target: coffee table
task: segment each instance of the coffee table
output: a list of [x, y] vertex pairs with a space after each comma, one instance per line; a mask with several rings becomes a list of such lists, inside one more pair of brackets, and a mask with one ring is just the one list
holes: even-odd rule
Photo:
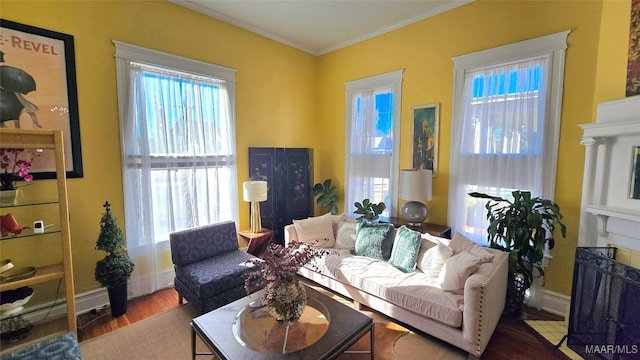
[[[262, 298], [264, 290], [260, 291], [193, 319], [191, 323], [192, 332], [191, 337], [192, 359], [200, 355], [215, 355], [222, 359], [334, 359], [343, 353], [367, 353], [374, 359], [374, 324], [371, 318], [305, 285], [309, 300], [307, 306], [311, 314], [320, 320], [314, 320], [316, 328], [303, 334], [302, 339], [313, 343], [281, 351], [281, 345], [262, 347], [255, 345], [265, 342], [258, 339], [246, 339], [261, 331], [246, 332], [239, 328], [252, 326], [239, 323], [252, 324], [250, 319], [263, 317], [258, 311], [265, 312], [264, 308], [250, 308], [249, 304]], [[370, 351], [349, 351], [347, 350], [368, 332], [370, 336]], [[212, 353], [201, 353], [196, 351], [196, 335], [200, 337]], [[287, 335], [289, 339], [296, 339], [295, 331], [289, 330]], [[289, 329], [302, 328], [294, 323]], [[273, 331], [276, 327], [282, 325], [275, 324]]]

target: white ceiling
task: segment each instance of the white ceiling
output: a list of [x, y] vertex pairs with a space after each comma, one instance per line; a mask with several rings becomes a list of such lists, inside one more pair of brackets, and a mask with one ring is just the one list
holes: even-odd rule
[[169, 0], [169, 1], [220, 20], [316, 55], [320, 55], [364, 40], [466, 4], [474, 0], [296, 0], [288, 0]]

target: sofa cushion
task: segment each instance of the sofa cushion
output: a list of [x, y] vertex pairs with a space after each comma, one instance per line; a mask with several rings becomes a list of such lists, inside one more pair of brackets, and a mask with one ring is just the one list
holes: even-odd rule
[[315, 247], [325, 248], [334, 247], [335, 241], [331, 214], [326, 214], [321, 216], [313, 217], [301, 220], [292, 220], [297, 233], [298, 241], [311, 244]]
[[467, 250], [462, 250], [449, 258], [446, 262], [440, 273], [441, 284], [441, 290], [463, 295], [465, 282], [470, 275], [475, 272], [484, 261], [483, 261], [482, 257], [474, 255]]
[[421, 245], [421, 233], [410, 229], [403, 225], [396, 232], [389, 263], [404, 272], [410, 272], [416, 269], [416, 262]]
[[354, 249], [356, 241], [356, 223], [354, 222], [343, 221], [338, 225], [335, 247], [339, 249]]
[[356, 225], [356, 240], [354, 252], [355, 255], [364, 256], [387, 261], [390, 257], [394, 238], [394, 226], [391, 224], [368, 224], [364, 222], [358, 222]]
[[417, 267], [421, 269], [426, 276], [434, 279], [438, 278], [441, 270], [446, 262], [453, 254], [453, 250], [448, 246], [436, 240], [435, 246], [430, 247], [424, 254], [420, 262], [417, 263]]
[[312, 270], [317, 271], [338, 281], [349, 284], [375, 296], [379, 297], [399, 306], [423, 316], [426, 316], [453, 327], [460, 327], [462, 323], [462, 316], [463, 296], [443, 291], [438, 287], [428, 285], [432, 280], [419, 271], [404, 273], [387, 262], [367, 257], [357, 256], [345, 252], [338, 254], [330, 254], [318, 260]]

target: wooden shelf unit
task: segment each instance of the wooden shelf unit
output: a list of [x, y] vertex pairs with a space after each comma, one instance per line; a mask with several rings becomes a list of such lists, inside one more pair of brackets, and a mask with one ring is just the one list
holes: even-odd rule
[[[59, 209], [59, 227], [56, 232], [59, 232], [62, 251], [62, 258], [59, 263], [43, 265], [36, 267], [36, 272], [34, 276], [24, 279], [0, 284], [0, 291], [10, 290], [25, 286], [37, 284], [56, 279], [63, 279], [65, 288], [67, 330], [76, 334], [77, 330], [75, 297], [72, 260], [66, 176], [62, 130], [33, 130], [11, 129], [0, 129], [0, 148], [35, 149], [53, 149], [55, 153], [55, 160], [57, 191], [57, 202]], [[29, 237], [18, 237], [12, 238], [3, 237], [0, 246], [7, 241], [29, 241]], [[42, 234], [33, 234], [29, 236], [51, 236], [49, 232]], [[14, 206], [4, 206], [0, 209], [3, 214], [6, 209]], [[3, 254], [3, 258], [10, 257], [10, 254]], [[43, 203], [34, 203], [34, 207]], [[30, 206], [24, 204], [16, 206]]]

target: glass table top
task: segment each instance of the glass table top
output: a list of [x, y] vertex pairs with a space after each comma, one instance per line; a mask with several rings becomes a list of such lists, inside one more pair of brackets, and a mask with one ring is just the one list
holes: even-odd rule
[[256, 351], [270, 353], [288, 353], [298, 351], [315, 343], [328, 331], [330, 319], [329, 312], [325, 306], [316, 299], [309, 297], [304, 311], [299, 320], [288, 326], [279, 323], [269, 314], [266, 306], [255, 308], [248, 306], [241, 310], [234, 320], [232, 327], [235, 338], [241, 344]]

